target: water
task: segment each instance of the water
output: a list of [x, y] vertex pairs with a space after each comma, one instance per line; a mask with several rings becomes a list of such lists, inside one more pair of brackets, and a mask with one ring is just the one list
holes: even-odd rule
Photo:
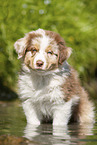
[[[24, 137], [31, 141], [34, 141], [35, 143], [35, 144], [44, 145], [97, 145], [97, 121], [94, 125], [90, 124], [79, 125], [77, 124], [71, 124], [67, 126], [69, 127], [62, 127], [60, 126], [56, 127], [52, 127], [52, 125], [50, 124], [43, 124], [39, 126], [36, 126], [26, 125], [26, 121], [21, 105], [20, 107], [20, 103], [2, 103], [1, 101], [0, 106], [0, 136], [3, 135], [13, 135], [17, 137]], [[33, 144], [34, 145], [34, 142]]]

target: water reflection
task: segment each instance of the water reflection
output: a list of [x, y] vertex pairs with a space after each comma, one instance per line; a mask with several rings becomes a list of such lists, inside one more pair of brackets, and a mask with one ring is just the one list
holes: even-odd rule
[[83, 142], [84, 145], [84, 142], [80, 140], [83, 139], [85, 139], [87, 135], [93, 135], [93, 130], [92, 132], [93, 126], [93, 124], [82, 124], [80, 125], [76, 124], [68, 125], [68, 127], [66, 126], [57, 126], [51, 127], [53, 126], [49, 124], [43, 124], [39, 126], [35, 126], [28, 124], [27, 125], [24, 131], [24, 136], [29, 139], [31, 140], [35, 140], [36, 142], [36, 140], [41, 143], [43, 144], [54, 145], [59, 145], [59, 144], [61, 145], [66, 144], [66, 145], [82, 143]]

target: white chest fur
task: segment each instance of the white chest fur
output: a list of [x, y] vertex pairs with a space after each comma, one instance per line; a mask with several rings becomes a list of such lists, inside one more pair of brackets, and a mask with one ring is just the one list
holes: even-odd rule
[[24, 100], [29, 99], [30, 99], [32, 103], [36, 103], [40, 102], [42, 103], [46, 101], [52, 103], [50, 102], [57, 103], [61, 103], [63, 100], [64, 95], [61, 88], [62, 84], [66, 81], [65, 80], [66, 75], [65, 74], [61, 75], [56, 75], [56, 74], [51, 75], [51, 74], [44, 76], [34, 74], [36, 73], [31, 74], [29, 73], [25, 73], [27, 74], [20, 75], [19, 80], [20, 96], [20, 98]]

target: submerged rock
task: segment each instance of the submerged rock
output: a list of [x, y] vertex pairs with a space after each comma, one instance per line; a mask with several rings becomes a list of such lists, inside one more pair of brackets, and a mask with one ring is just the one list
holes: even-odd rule
[[36, 145], [36, 143], [32, 141], [30, 141], [27, 139], [23, 137], [18, 137], [11, 135], [1, 135], [0, 138], [0, 145]]

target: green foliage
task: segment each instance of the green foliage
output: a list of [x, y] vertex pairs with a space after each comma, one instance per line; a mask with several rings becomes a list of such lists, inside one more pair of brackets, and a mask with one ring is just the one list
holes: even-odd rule
[[97, 11], [97, 1], [95, 0], [90, 1], [88, 0], [62, 0], [58, 1], [54, 0], [24, 0], [20, 1], [20, 0], [15, 1], [11, 0], [1, 0], [0, 3], [0, 67], [1, 65], [0, 72], [0, 77], [3, 83], [8, 86], [14, 86], [16, 79], [17, 74], [20, 65], [13, 47], [14, 42], [18, 39], [24, 36], [24, 33], [41, 28], [50, 30], [58, 32], [64, 38], [67, 43], [67, 45], [73, 48], [73, 53], [70, 59], [69, 58], [69, 63], [75, 67], [79, 72], [80, 76], [82, 76], [87, 81], [91, 78], [95, 78], [95, 72], [97, 68], [97, 55], [96, 57], [97, 47], [96, 45], [97, 41], [97, 15], [96, 17]]

